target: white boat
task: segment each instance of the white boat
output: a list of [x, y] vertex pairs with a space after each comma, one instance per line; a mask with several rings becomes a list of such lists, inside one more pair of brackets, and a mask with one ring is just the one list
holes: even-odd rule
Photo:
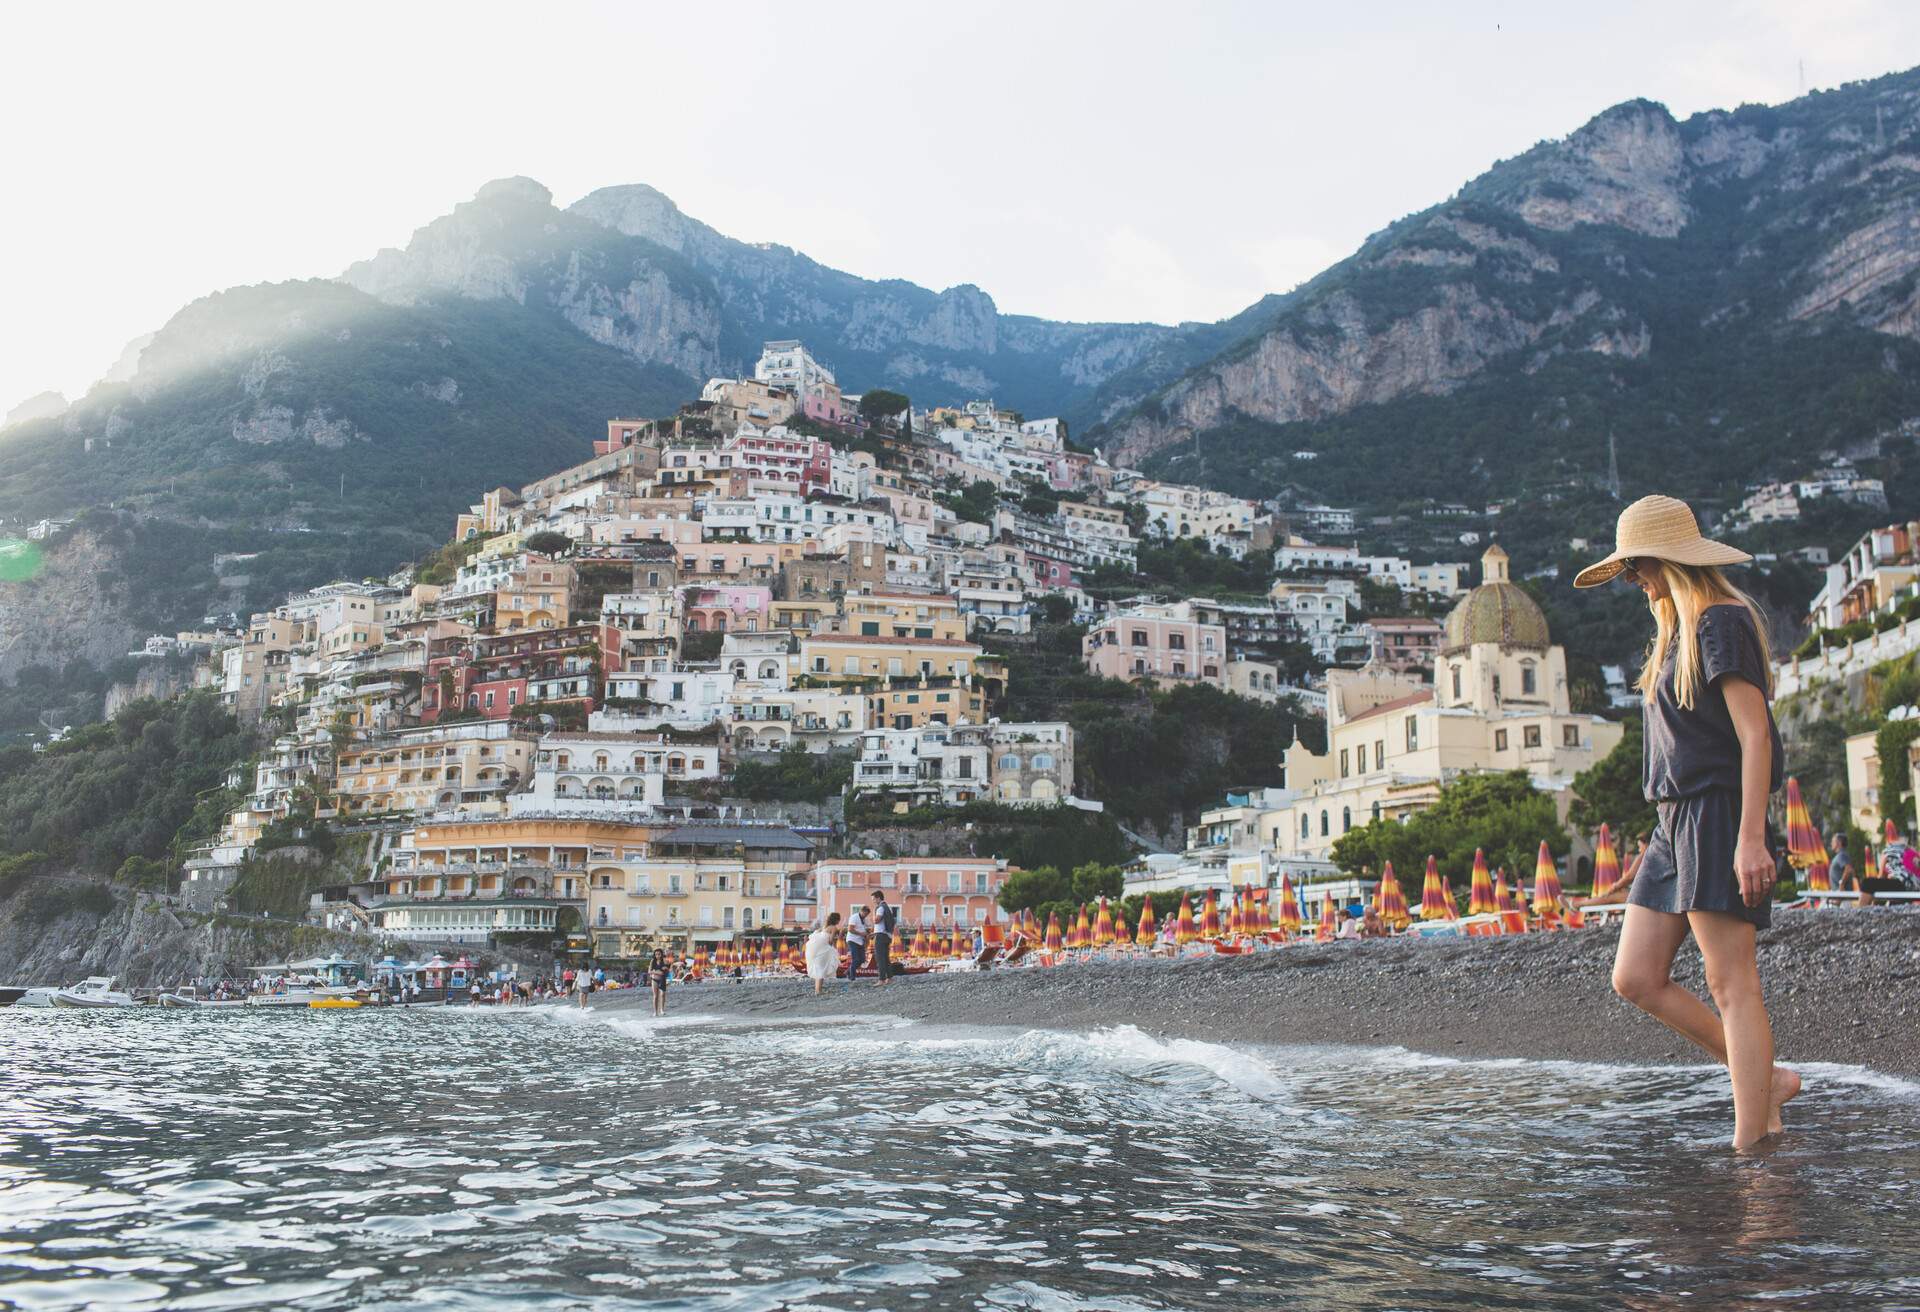
[[160, 994], [157, 1000], [159, 1005], [164, 1008], [195, 1009], [236, 1009], [244, 1007], [244, 1001], [239, 998], [202, 998], [197, 987], [185, 986], [174, 991]]
[[17, 999], [13, 1005], [26, 1008], [50, 1008], [53, 1004], [53, 995], [59, 991], [56, 987], [36, 987], [27, 989], [21, 997]]
[[133, 995], [114, 989], [115, 979], [111, 976], [94, 976], [69, 989], [55, 990], [52, 996], [52, 1005], [58, 1007], [83, 1008], [123, 1008], [139, 1005]]

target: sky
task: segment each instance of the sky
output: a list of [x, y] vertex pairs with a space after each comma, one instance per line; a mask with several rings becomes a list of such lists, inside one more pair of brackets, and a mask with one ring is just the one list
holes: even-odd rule
[[568, 3], [99, 4], [68, 0], [0, 6], [0, 122], [7, 201], [0, 219], [0, 411], [43, 389], [81, 394], [137, 335], [154, 330], [191, 299], [234, 284], [331, 275], [408, 235], [494, 178], [524, 173], [546, 184], [562, 206], [600, 186], [650, 182], [692, 215], [739, 239], [777, 242], [859, 275], [985, 288], [1002, 310], [1070, 320], [1215, 320], [1306, 279], [1397, 218], [1442, 200], [1496, 161], [1573, 130], [1612, 103], [1646, 96], [1680, 114], [1795, 95], [1920, 64], [1920, 6], [1903, 0], [1623, 0], [1607, 6], [1468, 0], [1356, 4], [950, 0], [948, 4]]

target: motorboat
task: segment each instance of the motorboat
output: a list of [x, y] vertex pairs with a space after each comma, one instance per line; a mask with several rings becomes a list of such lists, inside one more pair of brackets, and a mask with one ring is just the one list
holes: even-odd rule
[[24, 987], [8, 987], [0, 986], [0, 1007], [10, 1006], [20, 1001], [30, 990]]
[[53, 1004], [53, 995], [60, 990], [55, 987], [28, 987], [12, 1005], [25, 1008], [50, 1008]]
[[53, 991], [52, 1006], [74, 1008], [124, 1008], [139, 1005], [131, 994], [114, 989], [115, 978], [111, 976], [94, 976], [71, 988]]
[[183, 986], [175, 990], [160, 994], [156, 1001], [161, 1007], [179, 1009], [239, 1009], [245, 1006], [244, 1000], [237, 998], [206, 998], [201, 996], [199, 990], [193, 986]]

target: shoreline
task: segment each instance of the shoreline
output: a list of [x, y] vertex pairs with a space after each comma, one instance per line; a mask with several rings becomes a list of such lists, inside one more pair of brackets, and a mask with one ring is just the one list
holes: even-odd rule
[[[1440, 1057], [1691, 1064], [1708, 1060], [1702, 1052], [1613, 994], [1609, 980], [1618, 930], [1595, 929], [1481, 939], [1401, 939], [1302, 944], [1250, 956], [1089, 962], [1046, 968], [944, 973], [899, 978], [888, 984], [835, 982], [818, 999], [804, 976], [677, 986], [669, 993], [669, 1014], [689, 1012], [781, 1019], [886, 1014], [922, 1022], [1081, 1031], [1128, 1023], [1152, 1035], [1225, 1043], [1397, 1046]], [[1907, 911], [1783, 911], [1760, 937], [1759, 960], [1780, 1063], [1823, 1062], [1867, 1067], [1891, 1075], [1920, 1080], [1920, 916]], [[589, 1007], [611, 1014], [649, 1011], [649, 993], [637, 988], [596, 996]], [[1700, 955], [1689, 939], [1675, 962], [1674, 979], [1705, 997]]]

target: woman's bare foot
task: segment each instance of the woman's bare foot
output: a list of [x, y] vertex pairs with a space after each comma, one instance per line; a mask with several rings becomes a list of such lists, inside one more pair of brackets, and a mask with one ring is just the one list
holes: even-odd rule
[[1802, 1080], [1798, 1073], [1792, 1069], [1777, 1065], [1773, 1067], [1771, 1084], [1772, 1106], [1767, 1131], [1769, 1136], [1780, 1134], [1783, 1130], [1781, 1110], [1784, 1105], [1800, 1094], [1802, 1087]]

